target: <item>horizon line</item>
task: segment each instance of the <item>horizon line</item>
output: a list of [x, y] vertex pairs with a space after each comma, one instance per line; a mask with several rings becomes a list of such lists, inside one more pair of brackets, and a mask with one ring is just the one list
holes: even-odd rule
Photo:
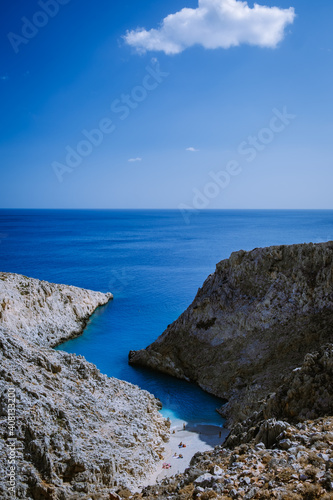
[[[121, 211], [119, 210], [128, 211], [167, 211], [181, 211], [186, 209], [176, 208], [109, 208], [90, 208], [92, 207], [69, 208], [61, 207], [63, 208], [37, 207], [0, 207], [0, 210], [41, 210], [58, 211], [62, 210], [73, 211], [84, 211], [82, 210], [101, 211], [103, 210], [108, 211]], [[331, 208], [207, 208], [201, 209], [189, 208], [185, 211], [199, 212], [220, 211], [241, 211], [239, 210], [255, 211], [253, 210], [260, 211], [304, 211], [309, 210], [314, 211], [319, 210], [324, 211], [333, 211], [333, 207]]]

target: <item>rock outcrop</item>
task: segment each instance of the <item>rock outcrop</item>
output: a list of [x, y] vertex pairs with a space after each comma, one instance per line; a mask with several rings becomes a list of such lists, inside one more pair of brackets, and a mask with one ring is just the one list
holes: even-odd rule
[[282, 379], [301, 364], [306, 354], [333, 340], [333, 242], [318, 244], [305, 244], [255, 249], [249, 252], [241, 251], [232, 254], [230, 258], [217, 264], [215, 273], [210, 275], [187, 310], [152, 344], [144, 350], [129, 352], [129, 363], [144, 366], [195, 382], [205, 390], [228, 400], [225, 413], [230, 423], [243, 420], [257, 409], [257, 401], [274, 391], [282, 384]]
[[266, 399], [256, 402], [256, 411], [247, 419], [234, 425], [224, 445], [232, 447], [253, 441], [261, 442], [270, 447], [275, 444], [276, 438], [283, 431], [281, 421], [286, 421], [295, 425], [303, 422], [333, 415], [333, 344], [328, 344], [315, 352], [307, 354], [301, 366], [295, 369], [283, 379], [282, 384], [275, 392], [268, 395]]
[[11, 273], [0, 273], [0, 326], [4, 326], [14, 332], [20, 332], [20, 336], [41, 346], [54, 347], [64, 341], [77, 336], [81, 334], [89, 318], [96, 308], [108, 303], [113, 297], [111, 293], [104, 293], [86, 290], [72, 286], [54, 284]]
[[306, 420], [318, 418], [325, 415], [333, 415], [333, 345], [329, 344], [312, 353], [307, 354], [302, 365], [294, 369], [292, 373], [284, 378], [282, 384], [277, 391], [269, 396], [263, 408], [265, 418], [275, 417], [279, 418], [282, 417], [294, 422], [302, 422]]
[[97, 368], [82, 357], [51, 349], [56, 344], [81, 332], [90, 314], [99, 306], [108, 302], [113, 296], [67, 286], [56, 285], [11, 274], [0, 273], [0, 307], [1, 311], [0, 336], [0, 439], [2, 452], [0, 458], [0, 498], [14, 498], [11, 487], [15, 488], [16, 498], [40, 500], [95, 499], [117, 498], [113, 491], [126, 488], [134, 490], [148, 483], [149, 474], [154, 471], [161, 458], [165, 442], [169, 436], [169, 425], [159, 412], [160, 404], [153, 396], [133, 385], [101, 374]]

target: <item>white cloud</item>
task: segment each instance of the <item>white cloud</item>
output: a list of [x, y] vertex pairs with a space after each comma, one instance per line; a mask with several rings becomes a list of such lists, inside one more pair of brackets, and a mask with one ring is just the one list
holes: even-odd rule
[[136, 158], [131, 158], [127, 161], [130, 162], [141, 162], [142, 160], [142, 158], [138, 157]]
[[198, 152], [199, 150], [193, 147], [189, 147], [185, 149], [187, 150], [186, 151], [194, 152]]
[[292, 24], [295, 18], [295, 8], [284, 9], [255, 4], [253, 8], [249, 7], [247, 1], [231, 0], [199, 0], [197, 9], [185, 8], [176, 13], [168, 15], [162, 22], [159, 28], [148, 30], [141, 28], [127, 32], [124, 38], [126, 43], [136, 48], [139, 52], [154, 51], [163, 51], [167, 54], [176, 54], [194, 45], [200, 45], [207, 49], [228, 48], [242, 44], [247, 44], [265, 47], [274, 48], [284, 37], [284, 30], [288, 24]]

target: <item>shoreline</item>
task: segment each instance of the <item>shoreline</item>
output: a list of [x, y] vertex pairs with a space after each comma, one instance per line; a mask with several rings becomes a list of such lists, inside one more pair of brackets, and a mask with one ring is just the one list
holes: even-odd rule
[[[157, 469], [149, 477], [147, 485], [152, 485], [164, 479], [183, 472], [189, 467], [192, 457], [198, 452], [204, 452], [212, 450], [218, 445], [222, 445], [230, 431], [222, 426], [224, 425], [207, 424], [203, 423], [199, 424], [191, 424], [183, 420], [175, 419], [171, 421], [170, 434], [170, 438], [165, 447], [163, 458], [158, 465]], [[163, 468], [164, 463], [170, 464], [172, 468]], [[184, 448], [179, 448], [180, 441], [187, 446]], [[173, 456], [182, 454], [184, 458], [177, 458]], [[183, 427], [185, 424], [185, 430]]]
[[[77, 332], [73, 332], [67, 337], [59, 341], [58, 340], [56, 344], [52, 344], [48, 347], [57, 351], [62, 351], [61, 346], [70, 340], [74, 340], [78, 338], [83, 335], [93, 315], [100, 309], [108, 306], [114, 299], [113, 293], [107, 292], [104, 294], [106, 295], [110, 294], [110, 296], [106, 302], [98, 305], [96, 307], [92, 312], [92, 313], [81, 319], [80, 330], [77, 330]], [[63, 351], [66, 352], [68, 351]]]

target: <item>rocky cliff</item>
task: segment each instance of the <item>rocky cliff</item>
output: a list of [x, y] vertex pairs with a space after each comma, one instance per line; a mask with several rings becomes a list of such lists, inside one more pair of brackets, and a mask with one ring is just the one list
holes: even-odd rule
[[53, 347], [70, 338], [80, 335], [87, 321], [96, 308], [109, 302], [112, 298], [112, 294], [91, 291], [71, 286], [54, 284], [11, 273], [0, 273], [0, 324], [13, 332], [19, 332], [21, 337], [41, 346]]
[[50, 347], [81, 332], [90, 314], [99, 306], [108, 302], [113, 296], [67, 286], [56, 285], [12, 274], [0, 273], [0, 391], [0, 439], [2, 452], [0, 458], [0, 498], [14, 498], [10, 487], [14, 486], [16, 498], [61, 500], [74, 499], [112, 499], [112, 491], [127, 488], [135, 489], [147, 483], [147, 478], [160, 460], [165, 442], [169, 435], [169, 426], [159, 413], [160, 404], [152, 395], [130, 384], [101, 374], [97, 368], [81, 357], [59, 351], [53, 351]]
[[270, 394], [263, 400], [255, 402], [256, 410], [245, 421], [237, 423], [232, 429], [224, 445], [231, 447], [249, 442], [253, 439], [257, 442], [262, 442], [269, 447], [275, 444], [276, 438], [284, 430], [277, 426], [272, 425], [273, 420], [284, 420], [296, 425], [307, 421], [329, 416], [333, 416], [333, 344], [329, 344], [316, 351], [306, 355], [302, 364], [282, 379], [282, 383], [275, 392]]
[[187, 310], [152, 344], [144, 350], [129, 352], [129, 363], [145, 366], [195, 382], [205, 390], [230, 401], [224, 411], [230, 423], [243, 420], [257, 407], [256, 402], [280, 386], [283, 377], [301, 364], [306, 354], [333, 340], [333, 242], [318, 244], [305, 244], [255, 249], [249, 252], [241, 251], [232, 254], [230, 258], [217, 264], [215, 273], [210, 275]]

